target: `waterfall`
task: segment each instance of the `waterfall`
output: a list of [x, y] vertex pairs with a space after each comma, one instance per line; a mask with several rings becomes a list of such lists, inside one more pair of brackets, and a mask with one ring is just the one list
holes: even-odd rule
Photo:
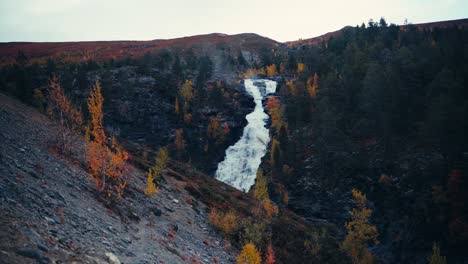
[[246, 90], [253, 98], [255, 103], [255, 107], [254, 111], [246, 116], [248, 123], [244, 129], [243, 134], [239, 141], [227, 149], [225, 159], [219, 164], [215, 175], [217, 179], [245, 192], [249, 190], [251, 186], [255, 183], [256, 173], [262, 158], [265, 154], [267, 146], [270, 140], [268, 130], [265, 126], [269, 117], [264, 111], [262, 103], [262, 99], [268, 95], [276, 91], [276, 82], [271, 80], [261, 79], [244, 79], [244, 85]]

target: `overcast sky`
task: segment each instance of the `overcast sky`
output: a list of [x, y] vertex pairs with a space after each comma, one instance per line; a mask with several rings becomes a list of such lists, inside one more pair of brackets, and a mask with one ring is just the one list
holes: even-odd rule
[[17, 41], [66, 41], [89, 40], [146, 40], [164, 38], [171, 38], [216, 32], [230, 34], [252, 32], [280, 41], [294, 40], [311, 37], [339, 29], [347, 25], [354, 25], [366, 22], [371, 18], [378, 20], [382, 15], [389, 22], [402, 25], [406, 17], [409, 22], [416, 23], [464, 18], [468, 18], [468, 0], [393, 0], [389, 1], [371, 0], [280, 0], [136, 0], [0, 0], [0, 42]]

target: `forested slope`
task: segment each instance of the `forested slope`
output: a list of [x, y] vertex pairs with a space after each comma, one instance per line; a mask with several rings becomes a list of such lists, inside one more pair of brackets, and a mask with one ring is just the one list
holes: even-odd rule
[[279, 204], [286, 188], [290, 194], [288, 207], [311, 220], [324, 219], [344, 228], [352, 202], [350, 192], [354, 187], [367, 194], [368, 204], [373, 211], [371, 221], [378, 226], [380, 244], [372, 248], [373, 253], [387, 263], [424, 263], [433, 243], [439, 243], [451, 263], [465, 262], [467, 257], [465, 250], [468, 237], [467, 191], [468, 141], [468, 29], [462, 25], [449, 27], [424, 29], [409, 25], [402, 28], [382, 21], [342, 30], [341, 34], [317, 45], [296, 47], [290, 50], [287, 60], [283, 60], [285, 81], [280, 85], [279, 100], [280, 124], [270, 130], [278, 142], [272, 145], [270, 155], [263, 164], [264, 170], [270, 172], [270, 188], [276, 195]]

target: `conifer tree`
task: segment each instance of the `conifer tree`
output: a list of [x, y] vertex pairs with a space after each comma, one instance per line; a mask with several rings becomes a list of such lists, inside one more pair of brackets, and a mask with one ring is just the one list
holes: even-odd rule
[[221, 124], [221, 115], [218, 114], [215, 118], [211, 119], [210, 123], [207, 129], [207, 135], [209, 139], [215, 140], [216, 144], [222, 144], [225, 140], [226, 139], [225, 130]]
[[95, 183], [95, 187], [99, 192], [104, 193], [109, 197], [116, 197], [120, 199], [126, 186], [124, 175], [128, 154], [120, 148], [113, 136], [109, 148], [107, 145], [105, 132], [103, 126], [103, 98], [101, 92], [100, 82], [97, 80], [91, 91], [87, 101], [88, 109], [90, 114], [91, 120], [90, 126], [86, 127], [86, 137], [89, 141], [87, 149], [87, 155], [89, 174], [91, 181]]
[[192, 82], [191, 80], [186, 80], [182, 87], [180, 88], [179, 93], [184, 102], [184, 103], [188, 103], [192, 100], [194, 96], [194, 92]]
[[267, 75], [268, 77], [272, 77], [277, 75], [276, 65], [274, 64], [267, 66], [266, 69]]
[[268, 185], [266, 177], [263, 174], [263, 172], [261, 168], [259, 168], [256, 175], [256, 180], [255, 184], [254, 195], [258, 200], [263, 201], [269, 199], [268, 192]]
[[432, 249], [432, 255], [428, 258], [429, 262], [429, 264], [446, 264], [447, 262], [446, 257], [440, 255], [440, 250], [439, 246], [435, 243], [434, 242]]
[[157, 185], [153, 182], [159, 180], [162, 174], [165, 170], [167, 168], [167, 164], [169, 160], [169, 156], [168, 153], [167, 148], [163, 147], [158, 150], [158, 151], [157, 155], [155, 159], [155, 164], [148, 169], [147, 176], [147, 187], [145, 190], [145, 194], [149, 196], [153, 195], [153, 194], [157, 193], [158, 189]]
[[318, 82], [318, 76], [316, 72], [313, 77], [309, 77], [307, 81], [307, 87], [309, 94], [312, 99], [316, 99], [317, 90]]
[[305, 69], [305, 64], [301, 63], [297, 63], [297, 72], [298, 74], [302, 73]]
[[377, 229], [375, 226], [369, 224], [369, 218], [372, 212], [373, 211], [366, 207], [366, 196], [354, 188], [352, 191], [355, 207], [350, 212], [351, 220], [345, 224], [348, 233], [341, 245], [341, 249], [349, 256], [354, 264], [369, 264], [374, 262], [374, 258], [369, 251], [368, 248], [369, 243], [378, 243], [377, 238], [378, 234]]
[[183, 129], [176, 129], [175, 134], [175, 146], [176, 150], [180, 156], [181, 152], [185, 149], [185, 141], [183, 135]]
[[238, 257], [237, 258], [237, 264], [260, 264], [261, 262], [261, 258], [260, 254], [253, 243], [247, 243], [247, 244], [243, 246], [242, 251]]
[[278, 133], [283, 125], [284, 126], [282, 109], [281, 108], [281, 104], [278, 98], [274, 96], [270, 96], [267, 101], [266, 106], [267, 110], [271, 117], [271, 121], [272, 123], [271, 125]]

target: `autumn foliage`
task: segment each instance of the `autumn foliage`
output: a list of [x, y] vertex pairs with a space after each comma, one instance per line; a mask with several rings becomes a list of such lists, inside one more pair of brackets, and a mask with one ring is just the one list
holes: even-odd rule
[[348, 233], [341, 245], [341, 249], [351, 258], [353, 264], [368, 264], [374, 262], [374, 258], [367, 248], [369, 243], [378, 243], [377, 239], [378, 235], [377, 228], [369, 224], [369, 218], [372, 212], [373, 211], [366, 207], [366, 196], [354, 188], [352, 191], [355, 207], [350, 212], [351, 220], [345, 224]]
[[434, 242], [432, 249], [432, 255], [428, 258], [429, 264], [446, 264], [447, 262], [446, 257], [440, 255], [440, 250], [439, 246], [435, 243]]
[[268, 190], [268, 183], [266, 178], [263, 174], [263, 172], [261, 168], [259, 168], [256, 175], [256, 180], [255, 184], [254, 195], [257, 199], [261, 201], [269, 199]]
[[75, 136], [80, 129], [83, 122], [83, 117], [80, 110], [74, 107], [70, 100], [66, 97], [57, 77], [53, 76], [49, 81], [47, 98], [48, 100], [47, 112], [49, 116], [58, 119], [60, 126], [57, 138], [59, 150], [63, 153], [69, 153], [75, 140]]
[[175, 134], [175, 142], [174, 142], [176, 150], [179, 156], [180, 154], [181, 156], [181, 152], [185, 149], [185, 141], [183, 135], [183, 129], [176, 129]]
[[229, 237], [235, 233], [238, 229], [238, 222], [237, 217], [234, 211], [230, 211], [226, 213], [224, 213], [216, 209], [217, 208], [212, 208], [209, 215], [209, 222], [215, 227], [221, 231], [225, 237]]
[[271, 220], [273, 217], [278, 215], [279, 211], [278, 207], [269, 199], [262, 201], [262, 204], [264, 212], [265, 216], [264, 214], [266, 220], [271, 221]]
[[238, 257], [237, 258], [237, 263], [240, 264], [260, 264], [261, 262], [261, 258], [260, 254], [257, 249], [253, 243], [247, 243], [247, 244], [243, 246], [242, 251]]
[[303, 63], [298, 63], [297, 66], [297, 72], [298, 74], [302, 73], [305, 69], [305, 64]]
[[[191, 80], [186, 80], [185, 82], [179, 90], [178, 94], [182, 100], [183, 104], [183, 109], [184, 115], [188, 110], [190, 106], [190, 103], [194, 97], [194, 92], [193, 85]], [[175, 109], [176, 113], [180, 112], [178, 99], [176, 99], [176, 104]]]
[[292, 81], [287, 81], [286, 84], [287, 85], [289, 94], [293, 96], [296, 96], [297, 94], [296, 84]]
[[158, 189], [157, 185], [153, 182], [156, 180], [160, 180], [161, 174], [165, 171], [167, 167], [167, 163], [169, 162], [169, 157], [167, 149], [163, 147], [158, 150], [158, 151], [157, 155], [155, 159], [155, 164], [148, 169], [147, 176], [147, 187], [144, 192], [147, 196], [151, 196], [157, 193]]
[[147, 187], [144, 191], [145, 195], [149, 196], [153, 196], [153, 195], [157, 194], [158, 190], [158, 188], [156, 184], [154, 182], [154, 177], [149, 171], [147, 174]]
[[[245, 72], [239, 74], [239, 78], [250, 79], [248, 78], [253, 78], [257, 76], [266, 76], [268, 72], [264, 69], [266, 68], [260, 67], [262, 68], [254, 69], [248, 69], [244, 71]], [[276, 70], [276, 65], [275, 67], [275, 72]], [[270, 64], [269, 68], [271, 66]], [[272, 71], [272, 68], [271, 69]]]
[[311, 77], [308, 78], [307, 83], [307, 89], [312, 99], [316, 99], [317, 93], [318, 81], [318, 77], [317, 73], [315, 73], [313, 78]]
[[214, 140], [216, 144], [223, 144], [226, 138], [226, 132], [229, 132], [229, 130], [226, 131], [224, 127], [221, 124], [221, 115], [218, 114], [217, 116], [212, 119], [211, 120], [209, 125], [208, 126], [207, 131], [207, 135], [209, 139]]
[[91, 119], [90, 125], [86, 130], [86, 139], [88, 140], [87, 153], [88, 168], [90, 179], [95, 185], [95, 189], [102, 193], [104, 193], [109, 197], [114, 197], [121, 198], [126, 184], [124, 178], [124, 174], [128, 157], [128, 153], [122, 150], [113, 137], [109, 146], [107, 145], [105, 132], [103, 126], [103, 96], [102, 98], [100, 83], [97, 81], [93, 87], [87, 101], [88, 108]]
[[283, 120], [283, 109], [281, 108], [281, 104], [279, 99], [278, 98], [274, 96], [270, 96], [267, 101], [266, 106], [266, 107], [271, 118], [271, 122], [272, 122], [271, 126], [276, 129], [277, 132], [279, 132], [282, 126], [286, 125], [285, 124]]
[[275, 256], [272, 244], [270, 243], [272, 242], [270, 242], [267, 249], [266, 260], [266, 264], [274, 264], [275, 262]]
[[274, 64], [267, 66], [266, 69], [267, 76], [270, 77], [276, 76], [278, 74], [276, 69], [276, 65]]

